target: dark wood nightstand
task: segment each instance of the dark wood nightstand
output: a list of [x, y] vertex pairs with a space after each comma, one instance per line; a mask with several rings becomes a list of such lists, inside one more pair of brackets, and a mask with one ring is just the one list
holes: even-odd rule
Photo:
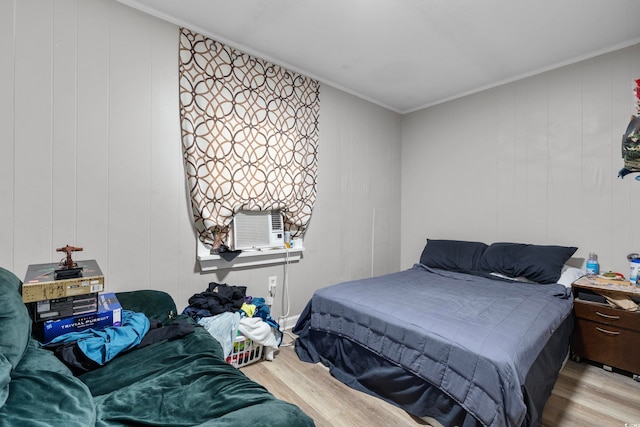
[[628, 285], [624, 282], [603, 280], [598, 278], [586, 276], [573, 283], [575, 325], [572, 337], [571, 351], [574, 359], [579, 360], [583, 358], [596, 362], [602, 363], [604, 368], [608, 370], [615, 368], [630, 372], [635, 380], [640, 381], [640, 311], [629, 311], [612, 307], [606, 302], [598, 301], [598, 296], [604, 293], [616, 297], [629, 297], [640, 298], [640, 287]]

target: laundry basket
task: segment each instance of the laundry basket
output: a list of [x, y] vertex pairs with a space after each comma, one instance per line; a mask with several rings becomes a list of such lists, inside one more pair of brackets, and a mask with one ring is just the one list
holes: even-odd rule
[[263, 346], [256, 343], [240, 333], [239, 332], [235, 339], [232, 351], [230, 355], [225, 359], [228, 363], [237, 368], [245, 366], [263, 359]]

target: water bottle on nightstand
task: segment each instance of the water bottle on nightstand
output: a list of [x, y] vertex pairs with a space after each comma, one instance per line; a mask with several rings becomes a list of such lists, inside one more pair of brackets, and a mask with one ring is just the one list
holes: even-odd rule
[[589, 275], [598, 275], [599, 273], [599, 267], [598, 258], [597, 254], [593, 253], [589, 253], [589, 256], [586, 262], [586, 270]]
[[630, 263], [630, 284], [633, 285], [640, 286], [640, 255], [636, 254], [629, 254], [627, 257]]

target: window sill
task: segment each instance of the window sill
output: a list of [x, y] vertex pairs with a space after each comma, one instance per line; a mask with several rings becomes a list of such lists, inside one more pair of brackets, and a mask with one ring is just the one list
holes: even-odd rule
[[234, 258], [228, 261], [224, 259], [219, 255], [210, 254], [210, 250], [198, 240], [197, 243], [197, 259], [202, 272], [208, 272], [222, 270], [235, 269], [291, 262], [298, 262], [302, 257], [304, 250], [302, 239], [294, 239], [294, 247], [289, 249], [281, 248], [243, 251]]

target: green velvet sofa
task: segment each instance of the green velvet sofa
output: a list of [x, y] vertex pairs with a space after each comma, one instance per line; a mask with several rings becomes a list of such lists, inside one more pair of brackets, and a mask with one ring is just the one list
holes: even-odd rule
[[[296, 406], [277, 399], [264, 388], [248, 378], [240, 371], [225, 362], [220, 344], [202, 328], [196, 325], [195, 332], [177, 340], [166, 340], [121, 354], [101, 368], [76, 376], [48, 350], [42, 348], [31, 336], [31, 320], [20, 294], [21, 281], [8, 270], [0, 268], [0, 393], [0, 426], [121, 426], [126, 425], [181, 426], [314, 426], [313, 421]], [[123, 308], [144, 313], [151, 319], [169, 322], [169, 313], [176, 313], [175, 303], [167, 293], [156, 291], [136, 291], [117, 294]]]

